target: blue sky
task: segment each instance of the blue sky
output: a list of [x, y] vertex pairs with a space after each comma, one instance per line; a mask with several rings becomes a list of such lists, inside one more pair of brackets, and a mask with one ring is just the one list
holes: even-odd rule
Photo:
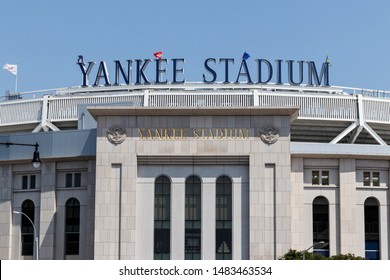
[[[64, 1], [42, 0], [14, 0], [1, 2], [0, 16], [2, 23], [0, 27], [0, 67], [7, 63], [18, 63], [18, 90], [22, 92], [81, 85], [81, 72], [76, 64], [77, 56], [82, 53], [87, 61], [106, 61], [109, 68], [113, 66], [112, 60], [153, 58], [154, 51], [163, 50], [165, 58], [185, 58], [185, 77], [187, 81], [201, 82], [204, 70], [203, 63], [206, 58], [213, 57], [218, 58], [227, 57], [236, 58], [234, 71], [238, 72], [239, 61], [245, 49], [251, 55], [251, 59], [264, 58], [272, 61], [276, 59], [311, 60], [320, 65], [328, 54], [332, 64], [330, 71], [330, 84], [349, 87], [390, 90], [390, 1], [384, 0], [375, 1], [305, 0], [266, 0], [217, 1], [209, 0], [183, 1], [175, 0], [156, 1], [152, 0], [133, 1], [129, 0], [92, 1], [70, 0]], [[0, 96], [7, 90], [14, 91], [16, 77], [1, 68], [0, 75]]]

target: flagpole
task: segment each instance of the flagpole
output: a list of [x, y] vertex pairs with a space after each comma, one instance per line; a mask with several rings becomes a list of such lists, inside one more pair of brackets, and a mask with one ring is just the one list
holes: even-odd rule
[[15, 93], [17, 93], [18, 79], [18, 74], [16, 74], [15, 83]]

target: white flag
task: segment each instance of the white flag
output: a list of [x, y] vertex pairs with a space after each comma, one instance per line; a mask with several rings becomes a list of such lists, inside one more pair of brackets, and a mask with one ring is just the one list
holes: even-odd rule
[[15, 64], [6, 64], [3, 66], [3, 70], [4, 69], [10, 72], [15, 75], [17, 75], [17, 65]]

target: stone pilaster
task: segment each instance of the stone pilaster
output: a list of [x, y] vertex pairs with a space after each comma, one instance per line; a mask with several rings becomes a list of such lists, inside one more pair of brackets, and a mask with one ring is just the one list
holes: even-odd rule
[[357, 248], [358, 241], [357, 226], [357, 207], [356, 203], [357, 199], [356, 186], [356, 174], [355, 159], [340, 159], [340, 221], [342, 221], [339, 226], [340, 230], [340, 254], [346, 254], [350, 253], [360, 255]]
[[50, 260], [55, 259], [55, 230], [56, 198], [56, 162], [42, 162], [41, 184], [40, 203], [39, 227], [37, 227], [38, 234], [39, 238], [39, 250], [40, 258], [46, 259]]
[[[5, 260], [12, 258], [11, 246], [12, 220], [12, 186], [11, 182], [12, 174], [12, 165], [7, 165], [5, 166], [0, 166], [0, 259]], [[20, 228], [15, 228], [16, 230], [19, 229]]]

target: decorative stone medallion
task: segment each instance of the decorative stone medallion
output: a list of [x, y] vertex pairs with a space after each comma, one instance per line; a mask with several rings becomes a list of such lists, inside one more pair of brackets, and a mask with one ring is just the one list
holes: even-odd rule
[[266, 126], [268, 127], [263, 127], [260, 131], [260, 137], [262, 141], [266, 144], [270, 145], [273, 144], [278, 141], [279, 137], [279, 132], [276, 128], [271, 126]]
[[126, 136], [126, 130], [118, 125], [114, 125], [107, 130], [107, 138], [109, 142], [115, 145], [121, 144], [125, 140]]

